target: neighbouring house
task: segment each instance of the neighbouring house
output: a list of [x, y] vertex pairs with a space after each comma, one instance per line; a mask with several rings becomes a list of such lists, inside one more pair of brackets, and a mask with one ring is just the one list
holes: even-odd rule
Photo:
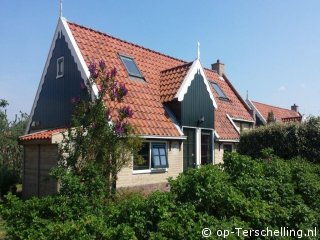
[[[88, 66], [90, 62], [104, 60], [108, 68], [116, 67], [118, 71], [117, 79], [126, 85], [129, 91], [125, 102], [133, 109], [134, 114], [130, 121], [144, 142], [141, 153], [145, 161], [137, 164], [133, 158], [132, 166], [122, 169], [118, 176], [117, 187], [161, 188], [166, 185], [168, 176], [174, 178], [187, 169], [197, 167], [201, 165], [221, 163], [224, 151], [235, 151], [240, 137], [240, 132], [250, 129], [255, 125], [251, 109], [241, 97], [228, 79], [224, 72], [224, 65], [218, 61], [208, 69], [202, 66], [199, 55], [194, 61], [189, 62], [175, 58], [80, 25], [72, 23], [61, 17], [58, 22], [52, 43], [34, 101], [26, 134], [20, 137], [20, 141], [24, 148], [23, 196], [27, 198], [33, 196], [41, 196], [57, 192], [57, 184], [48, 174], [50, 169], [57, 163], [58, 151], [58, 145], [62, 139], [62, 132], [70, 121], [73, 107], [70, 99], [75, 96], [79, 96], [81, 90], [80, 86], [89, 76]], [[98, 94], [98, 87], [92, 84], [93, 93]]]
[[249, 106], [250, 106], [254, 113], [256, 121], [256, 126], [264, 125], [268, 123], [268, 119], [273, 122], [283, 123], [294, 122], [301, 122], [302, 120], [302, 116], [299, 112], [299, 107], [295, 104], [291, 106], [291, 109], [282, 108], [250, 100], [247, 98], [247, 102]]

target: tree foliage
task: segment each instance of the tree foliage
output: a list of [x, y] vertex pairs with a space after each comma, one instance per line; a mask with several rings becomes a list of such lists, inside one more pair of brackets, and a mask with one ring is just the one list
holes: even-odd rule
[[[125, 105], [125, 101], [128, 91], [125, 85], [117, 81], [117, 72], [115, 68], [108, 71], [104, 62], [100, 60], [99, 64], [92, 63], [88, 66], [91, 74], [86, 85], [82, 83], [81, 86], [82, 91], [81, 96], [75, 96], [70, 100], [75, 106], [75, 108], [71, 124], [64, 136], [61, 146], [60, 151], [59, 167], [54, 170], [54, 175], [59, 179], [61, 188], [61, 194], [67, 194], [81, 192], [84, 194], [98, 196], [104, 198], [108, 198], [111, 192], [114, 193], [116, 188], [117, 174], [122, 168], [129, 165], [132, 161], [132, 154], [136, 154], [140, 146], [140, 141], [134, 135], [134, 130], [127, 120], [133, 116], [131, 108]], [[95, 96], [91, 87], [86, 86], [98, 86], [99, 90], [98, 96]]]
[[241, 134], [240, 142], [238, 146], [238, 150], [240, 153], [254, 157], [258, 157], [263, 149], [268, 148], [272, 148], [275, 154], [285, 159], [289, 159], [300, 156], [312, 162], [320, 163], [320, 117], [311, 117], [302, 123], [280, 124], [271, 124], [266, 126], [262, 126], [250, 131]]
[[22, 146], [18, 142], [18, 137], [24, 134], [28, 118], [27, 114], [20, 112], [20, 114], [16, 116], [14, 121], [9, 121], [6, 108], [10, 105], [6, 100], [0, 99], [0, 198], [10, 190], [15, 188], [15, 184], [18, 183], [21, 174], [23, 157], [23, 150]]

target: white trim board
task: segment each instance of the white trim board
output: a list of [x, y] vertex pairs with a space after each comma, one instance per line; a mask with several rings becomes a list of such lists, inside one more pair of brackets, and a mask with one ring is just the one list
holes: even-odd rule
[[239, 118], [233, 118], [232, 116], [232, 120], [240, 122], [244, 122], [253, 123], [255, 122], [252, 120], [247, 120]]
[[191, 83], [194, 78], [195, 75], [198, 71], [203, 76], [204, 82], [206, 86], [207, 90], [212, 101], [212, 103], [215, 109], [219, 108], [218, 107], [213, 95], [212, 90], [211, 92], [210, 86], [204, 71], [199, 59], [196, 59], [193, 63], [188, 71], [188, 72], [182, 83], [175, 96], [180, 102], [183, 101], [184, 97], [185, 93], [186, 94]]
[[150, 135], [139, 135], [140, 138], [151, 139], [156, 139], [171, 140], [184, 140], [188, 137], [184, 136], [175, 137], [173, 136], [166, 136]]
[[179, 126], [178, 122], [176, 118], [172, 112], [169, 108], [163, 105], [165, 110], [172, 122], [175, 126], [181, 136], [185, 135], [183, 133], [183, 132]]
[[226, 114], [227, 117], [233, 126], [240, 135], [240, 130], [233, 121], [233, 119], [228, 115], [230, 114]]
[[[87, 84], [86, 80], [89, 78], [90, 74], [88, 68], [72, 34], [67, 22], [65, 18], [60, 17], [58, 21], [54, 36], [51, 45], [46, 61], [41, 77], [41, 78], [32, 107], [30, 114], [29, 120], [27, 125], [25, 133], [27, 134], [29, 132], [34, 113], [42, 88], [44, 81], [49, 65], [55, 45], [57, 39], [61, 37], [61, 34], [63, 34], [73, 57], [81, 74], [82, 79], [83, 79], [85, 84]], [[93, 92], [97, 97], [98, 91], [98, 87], [94, 84], [92, 87]]]
[[233, 139], [219, 139], [215, 141], [217, 142], [220, 143], [218, 142], [225, 143], [239, 143], [240, 141], [241, 140]]
[[247, 98], [246, 101], [252, 110], [254, 110], [256, 114], [257, 114], [260, 120], [265, 124], [267, 124], [267, 121], [266, 120], [255, 106], [251, 101], [251, 100]]

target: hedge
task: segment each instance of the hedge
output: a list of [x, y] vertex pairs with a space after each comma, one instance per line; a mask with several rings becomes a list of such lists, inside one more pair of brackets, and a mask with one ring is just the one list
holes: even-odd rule
[[311, 117], [302, 123], [280, 124], [271, 124], [259, 127], [253, 130], [243, 133], [240, 138], [240, 142], [238, 148], [239, 153], [251, 156], [252, 157], [258, 157], [263, 149], [272, 148], [275, 154], [281, 158], [288, 159], [300, 156], [312, 162], [320, 163], [320, 117]]
[[[129, 194], [95, 205], [90, 196], [79, 194], [72, 197], [68, 195], [60, 195], [33, 199], [22, 201], [12, 194], [7, 195], [5, 202], [0, 207], [0, 214], [6, 222], [7, 235], [9, 239], [144, 239], [203, 239], [201, 232], [203, 228], [210, 228], [213, 234], [210, 239], [217, 239], [217, 229], [230, 230], [237, 228], [250, 229], [278, 229], [284, 226], [289, 229], [302, 230], [313, 229], [320, 225], [320, 165], [307, 162], [301, 159], [294, 159], [286, 161], [270, 155], [265, 158], [255, 159], [235, 153], [225, 154], [224, 165], [209, 165], [196, 169], [191, 169], [181, 174], [174, 180], [170, 180], [171, 192], [156, 192], [146, 197], [136, 194]], [[226, 239], [248, 239], [243, 236], [232, 235]], [[249, 239], [265, 239], [264, 237], [253, 237]], [[307, 239], [319, 239], [316, 237]]]

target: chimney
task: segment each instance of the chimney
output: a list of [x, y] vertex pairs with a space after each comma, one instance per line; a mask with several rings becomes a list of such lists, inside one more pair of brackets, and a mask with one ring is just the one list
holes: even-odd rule
[[295, 104], [291, 106], [291, 110], [297, 112], [298, 112], [298, 108], [300, 108]]
[[212, 70], [214, 70], [221, 76], [223, 76], [224, 72], [224, 64], [219, 62], [221, 61], [218, 59], [216, 63], [212, 64], [211, 65]]

